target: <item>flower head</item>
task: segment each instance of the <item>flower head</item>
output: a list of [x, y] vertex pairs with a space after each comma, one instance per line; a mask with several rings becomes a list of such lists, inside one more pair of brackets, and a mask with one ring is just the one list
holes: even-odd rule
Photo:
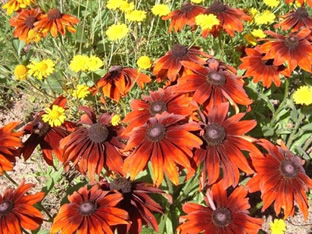
[[198, 4], [203, 2], [203, 0], [191, 0], [192, 3], [194, 3]]
[[27, 36], [26, 43], [27, 44], [34, 42], [39, 42], [42, 38], [43, 36], [41, 32], [36, 31], [32, 29], [30, 29]]
[[250, 33], [256, 38], [261, 38], [261, 39], [266, 37], [266, 34], [262, 31], [264, 30], [259, 29], [255, 29]]
[[40, 80], [47, 77], [53, 73], [55, 64], [51, 59], [46, 59], [39, 62], [33, 61], [26, 67], [29, 68], [28, 74], [33, 76], [39, 79]]
[[48, 123], [51, 127], [56, 126], [61, 126], [64, 122], [66, 118], [65, 113], [65, 109], [57, 105], [53, 105], [52, 108], [47, 107], [45, 111], [45, 114], [42, 115], [42, 118], [43, 122]]
[[89, 60], [88, 56], [84, 55], [75, 55], [71, 61], [69, 66], [72, 71], [78, 72], [82, 71], [84, 72], [88, 70], [88, 64]]
[[270, 223], [271, 234], [284, 234], [284, 233], [286, 230], [286, 224], [284, 220], [282, 219], [274, 219], [274, 221]]
[[119, 0], [108, 0], [107, 4], [106, 5], [107, 8], [113, 10], [117, 10], [121, 5], [123, 1]]
[[151, 67], [152, 63], [151, 64], [151, 59], [147, 56], [142, 56], [137, 60], [137, 64], [140, 69], [147, 69]]
[[307, 105], [311, 105], [312, 103], [312, 87], [310, 86], [302, 86], [294, 92], [293, 97], [294, 100], [296, 104]]
[[104, 64], [102, 60], [98, 57], [93, 55], [91, 56], [87, 59], [87, 69], [90, 71], [96, 71], [100, 69]]
[[277, 7], [280, 3], [280, 0], [263, 0], [263, 3], [271, 8]]
[[119, 8], [121, 11], [126, 13], [130, 11], [134, 10], [135, 7], [133, 2], [128, 3], [126, 0], [122, 0]]
[[248, 33], [244, 35], [244, 38], [248, 44], [255, 46], [257, 44], [257, 40], [252, 34]]
[[271, 11], [267, 10], [266, 10], [263, 12], [255, 15], [254, 20], [256, 24], [256, 25], [271, 24], [275, 21], [276, 16]]
[[14, 12], [18, 11], [22, 8], [25, 8], [31, 6], [31, 4], [36, 4], [36, 1], [34, 0], [10, 0], [2, 6], [3, 9], [7, 9], [7, 14], [10, 15]]
[[77, 86], [76, 90], [73, 91], [72, 96], [76, 98], [83, 99], [89, 94], [90, 94], [90, 88], [88, 86], [84, 85], [77, 85]]
[[210, 31], [213, 27], [219, 25], [220, 23], [219, 19], [213, 14], [199, 14], [199, 15], [195, 17], [196, 26], [197, 25], [199, 26], [203, 29], [201, 30], [210, 29]]
[[26, 66], [22, 65], [17, 65], [14, 70], [14, 74], [17, 80], [23, 80], [27, 79], [27, 74], [28, 70]]
[[166, 4], [157, 4], [153, 6], [152, 9], [152, 13], [156, 16], [165, 16], [169, 14], [170, 12], [170, 7]]
[[111, 120], [111, 122], [112, 126], [116, 126], [120, 124], [121, 119], [120, 115], [114, 115]]
[[148, 14], [144, 11], [140, 10], [135, 10], [131, 11], [125, 14], [127, 15], [125, 16], [127, 20], [137, 22], [141, 22], [146, 18], [146, 14]]
[[115, 25], [112, 25], [107, 29], [106, 34], [107, 35], [109, 40], [114, 41], [119, 40], [127, 36], [129, 30], [126, 24], [121, 24], [119, 23]]

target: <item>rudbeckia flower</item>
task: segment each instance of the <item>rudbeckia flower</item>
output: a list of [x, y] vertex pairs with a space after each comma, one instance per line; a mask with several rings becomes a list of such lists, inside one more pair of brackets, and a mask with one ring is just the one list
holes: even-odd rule
[[124, 163], [124, 171], [130, 173], [131, 181], [146, 167], [148, 162], [151, 161], [153, 172], [154, 185], [159, 187], [163, 180], [164, 175], [163, 172], [165, 172], [169, 179], [177, 186], [179, 182], [177, 164], [188, 170], [188, 175], [191, 175], [194, 171], [191, 166], [190, 159], [193, 155], [192, 150], [194, 148], [199, 148], [202, 142], [198, 137], [191, 133], [191, 131], [196, 131], [200, 129], [198, 124], [194, 122], [182, 124], [181, 121], [185, 121], [185, 116], [172, 114], [165, 112], [149, 119], [147, 123], [133, 130], [126, 147], [124, 150], [133, 150]]
[[284, 220], [289, 216], [293, 216], [295, 212], [295, 202], [298, 206], [306, 220], [308, 216], [308, 202], [306, 194], [307, 190], [312, 188], [312, 180], [307, 176], [303, 167], [304, 160], [293, 154], [287, 149], [285, 145], [277, 146], [266, 140], [260, 140], [259, 144], [268, 152], [263, 155], [261, 154], [252, 154], [252, 163], [256, 171], [256, 175], [248, 181], [246, 185], [251, 193], [258, 191], [261, 191], [261, 196], [263, 203], [262, 212], [265, 211], [274, 201], [274, 210], [277, 216], [280, 214], [282, 207], [284, 211]]
[[90, 190], [85, 186], [76, 191], [71, 195], [68, 196], [69, 203], [62, 205], [55, 219], [51, 228], [51, 233], [80, 233], [113, 234], [111, 226], [122, 224], [128, 224], [128, 213], [124, 210], [117, 208], [116, 206], [123, 198], [120, 193], [109, 194], [109, 192], [101, 190], [98, 186], [93, 186]]
[[[0, 128], [0, 175], [2, 175], [4, 171], [10, 171], [14, 168], [13, 167], [12, 163], [15, 163], [15, 156], [18, 156], [17, 148], [23, 146], [22, 144], [21, 137], [23, 136], [23, 132], [22, 131], [16, 132], [14, 132], [14, 130], [20, 122], [12, 122]], [[1, 205], [1, 200], [0, 203]]]
[[301, 7], [302, 5], [303, 7], [304, 3], [307, 3], [309, 7], [312, 7], [312, 0], [286, 0], [284, 1], [288, 4], [295, 2], [300, 4]]
[[195, 233], [250, 233], [257, 234], [265, 220], [259, 218], [254, 218], [249, 215], [248, 209], [251, 207], [249, 203], [249, 198], [247, 198], [248, 190], [241, 186], [234, 189], [228, 197], [227, 192], [222, 186], [222, 181], [212, 186], [212, 190], [208, 190], [207, 195], [204, 199], [207, 206], [194, 203], [185, 203], [182, 208], [186, 215], [181, 217], [181, 219], [186, 221], [177, 228], [180, 234]]
[[22, 8], [25, 8], [31, 6], [31, 4], [36, 4], [36, 1], [34, 0], [10, 0], [2, 6], [2, 9], [7, 9], [7, 14], [10, 15], [14, 12], [18, 11]]
[[22, 229], [35, 230], [39, 227], [43, 220], [43, 216], [38, 209], [33, 206], [39, 202], [43, 199], [45, 194], [41, 192], [33, 194], [25, 195], [29, 190], [34, 187], [34, 184], [25, 184], [23, 179], [21, 184], [16, 189], [8, 188], [3, 191], [4, 192], [3, 197], [0, 193], [0, 230], [2, 234], [9, 234], [13, 233], [15, 234], [22, 233]]

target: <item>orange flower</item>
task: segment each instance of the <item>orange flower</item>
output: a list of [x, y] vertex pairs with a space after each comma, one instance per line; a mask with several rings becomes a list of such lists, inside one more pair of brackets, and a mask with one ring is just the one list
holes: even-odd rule
[[0, 193], [0, 233], [3, 234], [22, 233], [22, 228], [30, 230], [35, 230], [39, 227], [43, 220], [43, 216], [38, 209], [34, 207], [34, 203], [35, 204], [42, 200], [45, 194], [42, 192], [31, 195], [24, 195], [27, 191], [34, 187], [34, 184], [24, 184], [24, 179], [19, 187], [15, 189], [9, 188], [5, 189], [3, 197]]
[[10, 22], [10, 25], [15, 27], [13, 34], [14, 37], [17, 37], [21, 40], [25, 41], [27, 40], [29, 31], [34, 28], [34, 23], [38, 21], [40, 16], [41, 16], [41, 12], [40, 8], [36, 8], [34, 9], [24, 9], [17, 13], [17, 15], [10, 19], [9, 24]]
[[174, 27], [175, 34], [176, 33], [180, 30], [186, 25], [190, 26], [194, 26], [195, 24], [195, 17], [205, 11], [205, 8], [201, 6], [190, 4], [192, 3], [184, 2], [181, 8], [181, 9], [173, 11], [169, 14], [167, 16], [163, 16], [162, 19], [165, 20], [171, 19], [171, 23], [168, 32], [170, 33]]
[[13, 131], [19, 123], [20, 122], [11, 122], [0, 129], [0, 175], [2, 175], [4, 171], [10, 171], [14, 168], [13, 167], [12, 163], [15, 163], [15, 156], [18, 156], [17, 147], [21, 147], [23, 146], [20, 138], [24, 135], [22, 131], [18, 132], [13, 132]]
[[305, 220], [308, 216], [308, 202], [306, 194], [307, 189], [312, 187], [312, 181], [306, 174], [302, 165], [304, 162], [300, 157], [293, 155], [283, 144], [281, 147], [273, 145], [272, 143], [266, 140], [260, 140], [259, 144], [268, 152], [263, 155], [261, 154], [252, 155], [252, 162], [257, 173], [256, 175], [247, 182], [247, 186], [251, 192], [261, 191], [261, 196], [263, 203], [262, 211], [266, 210], [274, 201], [274, 208], [276, 215], [279, 215], [282, 207], [284, 211], [284, 220], [289, 216], [293, 216], [295, 211], [294, 203], [296, 202], [302, 212]]
[[293, 3], [294, 2], [299, 3], [302, 7], [304, 4], [305, 1], [311, 8], [312, 6], [312, 0], [285, 0], [287, 4]]
[[73, 16], [66, 14], [61, 13], [57, 8], [54, 8], [49, 10], [47, 14], [44, 14], [40, 16], [39, 21], [34, 24], [35, 26], [34, 30], [41, 31], [44, 37], [48, 36], [47, 35], [49, 31], [53, 37], [57, 37], [59, 33], [65, 36], [66, 30], [66, 29], [70, 32], [75, 34], [76, 30], [73, 25], [79, 23], [79, 19]]
[[89, 191], [86, 185], [71, 195], [68, 196], [69, 203], [63, 204], [54, 220], [51, 230], [51, 234], [58, 233], [79, 233], [114, 234], [110, 226], [122, 224], [128, 224], [128, 213], [124, 210], [115, 207], [123, 199], [122, 194], [118, 193], [109, 194], [109, 192], [101, 190], [98, 186], [93, 186]]
[[144, 88], [144, 84], [150, 82], [151, 78], [143, 73], [139, 73], [136, 69], [123, 67], [119, 66], [112, 66], [107, 74], [106, 74], [96, 83], [96, 87], [94, 93], [96, 93], [98, 89], [102, 89], [103, 94], [108, 97], [118, 102], [119, 102], [120, 98], [126, 95], [130, 91], [136, 81], [141, 88]]

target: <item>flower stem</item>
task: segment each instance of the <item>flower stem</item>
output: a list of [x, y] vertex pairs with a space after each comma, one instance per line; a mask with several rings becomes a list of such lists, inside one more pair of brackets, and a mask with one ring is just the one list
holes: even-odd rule
[[5, 170], [3, 173], [7, 178], [9, 180], [16, 186], [18, 186], [18, 183], [11, 177], [10, 176]]
[[302, 122], [305, 117], [305, 115], [301, 113], [300, 113], [295, 125], [295, 126], [287, 141], [287, 145], [286, 145], [289, 150], [290, 148], [290, 147], [292, 144], [296, 133]]
[[271, 119], [270, 125], [272, 126], [274, 123], [280, 111], [282, 111], [284, 108], [284, 106], [287, 101], [289, 90], [289, 81], [287, 78], [285, 81], [285, 87], [284, 96], [282, 101], [278, 108], [273, 114], [272, 121]]

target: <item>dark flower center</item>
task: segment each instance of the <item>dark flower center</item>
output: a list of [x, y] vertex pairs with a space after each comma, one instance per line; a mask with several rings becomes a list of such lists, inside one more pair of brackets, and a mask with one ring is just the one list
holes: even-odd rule
[[295, 17], [296, 16], [299, 18], [305, 18], [309, 16], [308, 12], [307, 12], [306, 8], [302, 7], [301, 7], [297, 9], [295, 13]]
[[181, 8], [181, 12], [186, 13], [190, 12], [194, 7], [194, 5], [193, 5], [188, 2], [184, 2]]
[[122, 177], [118, 177], [120, 178], [116, 178], [113, 182], [111, 182], [109, 186], [111, 190], [119, 190], [117, 191], [124, 193], [122, 194], [129, 193], [133, 190], [132, 189], [131, 182], [127, 179]]
[[207, 77], [207, 82], [211, 84], [212, 85], [217, 86], [221, 86], [225, 84], [226, 79], [224, 75], [222, 73], [218, 72], [210, 72]]
[[89, 201], [84, 203], [79, 206], [79, 211], [81, 215], [86, 216], [93, 214], [97, 209], [97, 204], [93, 202]]
[[159, 114], [167, 110], [167, 107], [165, 102], [163, 101], [156, 101], [152, 103], [150, 107], [150, 112], [152, 116], [156, 116], [154, 115]]
[[36, 17], [32, 16], [28, 16], [25, 20], [26, 21], [24, 21], [26, 26], [31, 29], [34, 27], [34, 23], [36, 22]]
[[291, 178], [296, 177], [298, 173], [298, 170], [296, 164], [294, 162], [287, 160], [286, 160], [282, 162], [280, 166], [280, 170], [282, 174], [286, 177]]
[[177, 58], [181, 58], [187, 54], [188, 52], [188, 48], [185, 46], [179, 44], [175, 44], [177, 45], [174, 45], [171, 51], [172, 55], [172, 57]]
[[161, 140], [165, 135], [166, 133], [166, 129], [164, 125], [160, 124], [156, 124], [154, 125], [148, 129], [147, 130], [146, 135], [147, 139], [153, 142], [157, 142]]
[[222, 144], [226, 136], [226, 134], [225, 130], [221, 125], [215, 124], [208, 124], [206, 128], [205, 127], [205, 132], [203, 136], [203, 137], [209, 146], [214, 146]]
[[49, 131], [50, 127], [48, 123], [45, 123], [40, 119], [39, 118], [35, 120], [33, 124], [33, 131], [34, 133], [40, 135], [38, 136], [43, 136]]
[[268, 60], [263, 60], [262, 62], [267, 66], [272, 66], [274, 61], [274, 59], [270, 59]]
[[62, 17], [62, 13], [56, 8], [52, 8], [54, 9], [50, 9], [48, 12], [47, 16], [49, 20], [53, 20], [60, 19]]
[[293, 49], [297, 48], [298, 44], [299, 44], [299, 40], [296, 38], [298, 37], [292, 36], [289, 37], [285, 39], [285, 44], [289, 49]]
[[122, 67], [119, 65], [115, 65], [111, 67], [110, 66], [109, 73], [118, 72], [122, 70]]
[[225, 208], [217, 208], [217, 209], [213, 211], [212, 218], [213, 223], [217, 226], [220, 227], [225, 227], [229, 225], [231, 221], [232, 217], [231, 216], [231, 211], [229, 209]]
[[5, 201], [1, 203], [0, 204], [0, 217], [5, 215], [9, 213], [10, 213], [13, 208], [13, 204], [12, 201]]
[[208, 9], [213, 13], [220, 13], [224, 11], [225, 11], [226, 7], [227, 6], [222, 3], [223, 2], [218, 1], [215, 1], [213, 4], [212, 3]]
[[91, 126], [88, 130], [88, 135], [91, 140], [96, 143], [101, 143], [105, 141], [107, 139], [109, 132], [106, 126], [100, 123], [98, 123], [91, 125]]

